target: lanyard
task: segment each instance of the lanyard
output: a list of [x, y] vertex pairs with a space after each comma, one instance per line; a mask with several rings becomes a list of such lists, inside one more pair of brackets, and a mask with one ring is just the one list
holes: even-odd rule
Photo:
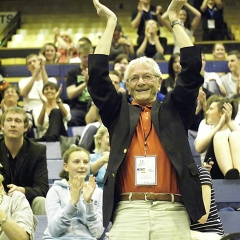
[[152, 121], [151, 123], [150, 130], [149, 131], [147, 135], [148, 136], [145, 136], [145, 132], [143, 132], [144, 134], [144, 155], [146, 158], [146, 152], [147, 140], [149, 136], [152, 129]]
[[213, 7], [213, 9], [208, 8], [209, 13], [211, 17], [212, 18], [213, 18], [214, 12], [215, 12]]

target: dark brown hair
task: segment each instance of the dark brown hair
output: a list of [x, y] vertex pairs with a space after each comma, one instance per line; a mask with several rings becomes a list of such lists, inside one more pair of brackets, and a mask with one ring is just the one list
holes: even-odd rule
[[[83, 152], [87, 153], [89, 159], [90, 161], [90, 154], [86, 149], [79, 147], [75, 145], [76, 146], [72, 146], [64, 153], [63, 158], [63, 162], [66, 164], [68, 164], [68, 162], [70, 155], [74, 152]], [[63, 169], [59, 174], [59, 177], [62, 179], [66, 179], [68, 182], [69, 178], [69, 173], [67, 172]]]

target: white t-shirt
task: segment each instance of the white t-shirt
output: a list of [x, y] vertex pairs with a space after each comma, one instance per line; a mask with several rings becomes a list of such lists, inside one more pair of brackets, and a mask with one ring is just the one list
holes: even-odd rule
[[[34, 107], [33, 111], [33, 115], [34, 121], [38, 131], [38, 138], [41, 138], [46, 132], [49, 126], [49, 117], [47, 113], [45, 113], [44, 118], [44, 120], [43, 125], [38, 124], [38, 122], [37, 120], [40, 114], [42, 108], [41, 104], [40, 106]], [[70, 109], [69, 105], [64, 103], [64, 106], [67, 111], [67, 115], [63, 118], [64, 125], [67, 131], [68, 125], [67, 127], [68, 120], [69, 122], [71, 118]], [[57, 108], [59, 108], [58, 105]]]
[[[202, 138], [209, 134], [214, 128], [214, 125], [211, 125], [207, 124], [205, 119], [204, 119], [200, 122], [199, 126], [196, 139], [195, 142], [198, 138]], [[220, 131], [223, 132], [228, 138], [231, 132], [229, 128], [228, 129], [222, 130]], [[201, 156], [201, 161], [203, 164], [204, 158], [205, 160], [206, 151], [200, 154]], [[235, 124], [238, 128], [240, 131], [240, 125], [237, 125], [235, 121], [234, 122]]]
[[[41, 93], [44, 85], [43, 80], [37, 80], [39, 81], [35, 81], [27, 97], [25, 98], [23, 98], [24, 106], [32, 110], [36, 107], [38, 106], [42, 106], [42, 102], [40, 98], [38, 92], [40, 91]], [[29, 78], [24, 78], [20, 79], [19, 83], [18, 83], [20, 91], [29, 83], [32, 78], [33, 77], [27, 77]], [[57, 82], [56, 78], [51, 77], [47, 80], [56, 84], [57, 84]]]
[[220, 84], [221, 86], [222, 82], [219, 76], [216, 72], [204, 72], [204, 83], [206, 82], [207, 84], [210, 80], [214, 79], [219, 86]]

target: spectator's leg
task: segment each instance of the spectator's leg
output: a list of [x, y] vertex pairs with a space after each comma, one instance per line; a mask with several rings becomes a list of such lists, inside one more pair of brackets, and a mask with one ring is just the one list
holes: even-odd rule
[[222, 31], [218, 30], [220, 31], [215, 31], [214, 34], [214, 39], [212, 40], [224, 40], [225, 36], [223, 32], [224, 31]]
[[71, 109], [71, 119], [68, 123], [69, 128], [70, 127], [75, 126], [84, 126], [86, 125], [85, 118], [86, 112], [82, 110], [75, 109]]
[[58, 109], [52, 109], [52, 110], [49, 116], [49, 126], [47, 131], [44, 136], [45, 139], [46, 137], [46, 141], [59, 141], [59, 139], [60, 135], [67, 136], [69, 136], [68, 135], [63, 122], [63, 117], [61, 111]]
[[211, 170], [210, 174], [211, 174], [212, 179], [223, 179], [224, 177], [224, 176], [219, 168], [218, 164], [216, 160], [215, 151], [214, 153], [213, 138], [209, 144], [205, 157], [204, 162], [205, 162], [210, 158], [212, 158], [212, 160], [214, 163]]
[[221, 170], [224, 176], [225, 176], [226, 172], [231, 169], [233, 168], [232, 158], [231, 156], [231, 152], [229, 144], [228, 139], [225, 134], [221, 132], [217, 132], [214, 137], [213, 143], [214, 145], [214, 150], [217, 162], [218, 162], [219, 167]]
[[211, 39], [211, 35], [209, 31], [203, 31], [202, 38], [203, 41], [210, 41]]
[[229, 143], [231, 151], [233, 164], [234, 168], [237, 168], [239, 171], [240, 173], [240, 149], [239, 145], [240, 137], [240, 132], [235, 131], [231, 132], [231, 133], [229, 137]]
[[43, 197], [39, 197], [41, 196], [34, 198], [34, 200], [32, 202], [31, 207], [34, 215], [46, 215], [45, 206], [45, 198]]

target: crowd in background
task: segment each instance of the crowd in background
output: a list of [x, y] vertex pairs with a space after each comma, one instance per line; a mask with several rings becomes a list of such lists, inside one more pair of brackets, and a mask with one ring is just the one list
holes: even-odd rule
[[[44, 239], [49, 239], [53, 236], [72, 238], [80, 236], [90, 239], [98, 239], [102, 234], [107, 236], [110, 225], [103, 227], [102, 220], [102, 198], [111, 150], [109, 131], [112, 127], [108, 120], [102, 105], [107, 98], [104, 94], [97, 97], [89, 89], [89, 65], [88, 58], [93, 55], [95, 48], [87, 37], [80, 38], [75, 44], [68, 33], [61, 32], [57, 27], [53, 29], [54, 35], [53, 42], [45, 43], [38, 54], [31, 54], [26, 57], [26, 66], [32, 76], [20, 79], [17, 87], [9, 83], [0, 75], [1, 106], [0, 113], [1, 134], [0, 145], [1, 158], [0, 163], [0, 204], [4, 205], [4, 210], [0, 209], [0, 230], [10, 239], [15, 239], [13, 232], [7, 228], [9, 223], [23, 239], [33, 239], [36, 222], [35, 215], [47, 215], [49, 220]], [[221, 221], [217, 215], [212, 179], [240, 179], [240, 111], [239, 107], [240, 87], [240, 53], [237, 49], [227, 53], [221, 40], [225, 39], [224, 31], [223, 8], [221, 0], [203, 0], [199, 9], [182, 0], [183, 6], [179, 11], [179, 20], [169, 21], [169, 11], [163, 12], [161, 6], [152, 6], [150, 0], [138, 1], [137, 9], [132, 14], [131, 25], [138, 32], [137, 45], [123, 32], [124, 27], [116, 21], [110, 40], [108, 57], [103, 63], [113, 63], [113, 70], [109, 72], [109, 82], [113, 85], [107, 87], [122, 97], [127, 99], [128, 104], [137, 105], [136, 94], [130, 84], [137, 84], [140, 80], [146, 83], [152, 82], [153, 75], [149, 73], [129, 77], [129, 64], [137, 59], [149, 58], [155, 61], [165, 60], [164, 56], [167, 46], [167, 39], [161, 35], [161, 27], [165, 26], [174, 36], [174, 45], [173, 52], [168, 62], [168, 75], [164, 80], [160, 74], [161, 83], [154, 96], [160, 102], [168, 101], [175, 87], [179, 88], [179, 82], [186, 67], [181, 65], [182, 44], [173, 30], [174, 25], [181, 25], [184, 30], [183, 36], [192, 39], [195, 31], [202, 20], [203, 39], [216, 41], [212, 50], [213, 60], [228, 61], [229, 72], [205, 72], [206, 61], [205, 54], [201, 54], [202, 67], [198, 77], [204, 80], [198, 91], [196, 101], [191, 103], [195, 110], [186, 130], [196, 135], [194, 145], [201, 158], [198, 168], [203, 195], [208, 197], [207, 216], [191, 223], [192, 239], [200, 239], [197, 232], [206, 231], [217, 234], [210, 239], [219, 239], [224, 233]], [[46, 147], [37, 142], [59, 142], [61, 136], [68, 137], [68, 127], [85, 126], [78, 146], [71, 146], [63, 156], [63, 169], [59, 177], [63, 180], [56, 181], [49, 190], [47, 175]], [[79, 63], [79, 67], [70, 70], [66, 79], [66, 90], [55, 78], [47, 76], [46, 65], [58, 63]], [[114, 18], [112, 12], [95, 0], [94, 6], [110, 16], [108, 20]], [[104, 39], [100, 39], [95, 53], [102, 55], [100, 47]], [[62, 99], [62, 90], [67, 92], [67, 99]], [[207, 228], [212, 224], [217, 222], [216, 228]], [[149, 114], [148, 110], [144, 109], [144, 114]], [[23, 210], [26, 216], [21, 218]], [[103, 74], [100, 69], [98, 75]], [[149, 67], [154, 68], [151, 62]], [[109, 124], [104, 127], [104, 122]], [[207, 190], [204, 186], [210, 186]], [[111, 116], [115, 117], [113, 111]]]

